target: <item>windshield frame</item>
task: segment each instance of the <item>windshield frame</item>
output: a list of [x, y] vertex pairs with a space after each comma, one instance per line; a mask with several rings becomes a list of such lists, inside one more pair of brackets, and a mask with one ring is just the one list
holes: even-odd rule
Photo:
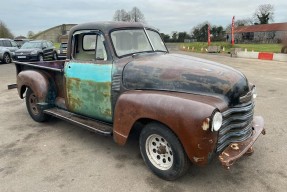
[[[44, 42], [34, 41], [29, 41], [27, 42], [26, 42], [22, 45], [20, 49], [42, 49], [43, 45], [42, 43]], [[41, 46], [39, 47], [31, 46], [33, 47], [30, 46], [26, 47], [25, 46], [26, 43], [26, 46], [29, 45], [31, 45], [36, 44]]]
[[[157, 30], [151, 29], [153, 28], [141, 27], [128, 27], [126, 28], [117, 28], [110, 31], [109, 34], [110, 41], [112, 45], [113, 50], [115, 54], [118, 58], [121, 58], [137, 54], [142, 53], [155, 53], [157, 52], [168, 53], [168, 50], [163, 40]], [[112, 37], [112, 33], [116, 31], [123, 31], [126, 30], [143, 30], [145, 35], [146, 35], [148, 42], [152, 49], [153, 50], [147, 51], [142, 51], [130, 53], [122, 55], [119, 56], [117, 53]], [[151, 40], [147, 32], [147, 30], [149, 30], [155, 32], [159, 35], [160, 38], [163, 43], [166, 50], [166, 51], [155, 50]]]

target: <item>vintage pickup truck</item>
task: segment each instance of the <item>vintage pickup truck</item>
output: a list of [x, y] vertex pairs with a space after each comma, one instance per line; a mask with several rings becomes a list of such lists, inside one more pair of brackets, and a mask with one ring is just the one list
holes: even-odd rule
[[169, 53], [157, 30], [144, 24], [138, 23], [112, 22], [97, 22], [77, 25], [70, 30], [68, 41], [67, 59], [63, 61], [31, 62], [15, 62], [17, 73], [17, 86], [20, 97], [26, 99], [27, 110], [32, 118], [38, 122], [46, 121], [52, 116], [65, 120], [101, 134], [113, 136], [114, 142], [124, 146], [132, 131], [139, 133], [139, 148], [144, 161], [151, 171], [161, 178], [168, 180], [174, 180], [186, 173], [190, 163], [203, 166], [209, 163], [214, 157], [218, 157], [223, 166], [228, 169], [239, 158], [245, 154], [252, 154], [252, 147], [255, 141], [264, 130], [264, 119], [258, 116], [254, 117], [254, 99], [256, 95], [255, 86], [249, 83], [245, 76], [240, 72], [230, 67], [213, 62], [189, 56]]

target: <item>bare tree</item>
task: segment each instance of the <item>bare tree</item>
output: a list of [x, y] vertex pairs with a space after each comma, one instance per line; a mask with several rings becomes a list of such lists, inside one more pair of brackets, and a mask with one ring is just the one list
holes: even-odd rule
[[133, 22], [145, 22], [144, 15], [137, 7], [135, 7], [129, 12], [128, 12], [125, 10], [124, 9], [118, 10], [115, 11], [113, 18], [114, 21], [118, 21]]
[[253, 21], [252, 18], [243, 18], [245, 19], [240, 19], [235, 21], [235, 25], [238, 26], [246, 26], [253, 25]]
[[267, 24], [271, 21], [274, 21], [274, 6], [270, 4], [261, 4], [263, 5], [259, 5], [254, 14], [254, 19], [256, 23], [263, 24]]
[[28, 31], [27, 35], [27, 39], [28, 37], [29, 39], [33, 37], [35, 35], [33, 31]]
[[139, 9], [140, 8], [134, 7], [133, 8], [130, 12], [130, 16], [131, 20], [129, 21], [134, 22], [145, 22], [144, 15]]
[[0, 20], [0, 38], [12, 38], [10, 39], [14, 38], [14, 36], [10, 31], [6, 25], [5, 23]]
[[120, 10], [116, 10], [113, 17], [113, 21], [121, 21], [121, 17]]
[[[234, 26], [236, 27], [241, 26], [246, 26], [253, 25], [253, 20], [250, 18], [243, 18], [245, 19], [241, 19], [235, 20]], [[231, 26], [232, 24], [231, 23], [227, 25], [225, 30], [227, 34], [228, 33], [231, 33]]]
[[119, 10], [116, 10], [116, 11], [113, 18], [114, 21], [122, 21], [129, 22], [130, 20], [130, 16], [128, 12], [123, 9]]

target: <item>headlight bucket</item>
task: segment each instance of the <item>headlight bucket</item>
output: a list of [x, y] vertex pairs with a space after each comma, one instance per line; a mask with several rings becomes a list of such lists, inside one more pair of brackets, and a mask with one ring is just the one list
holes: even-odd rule
[[222, 115], [220, 112], [216, 111], [212, 117], [211, 127], [211, 131], [217, 131], [221, 128], [223, 120]]
[[35, 50], [30, 53], [32, 54], [37, 54], [37, 51]]

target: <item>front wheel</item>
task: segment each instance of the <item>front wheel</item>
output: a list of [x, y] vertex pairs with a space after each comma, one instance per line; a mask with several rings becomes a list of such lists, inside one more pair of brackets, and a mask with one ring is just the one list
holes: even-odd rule
[[53, 60], [57, 60], [58, 59], [57, 54], [55, 51], [53, 54]]
[[180, 142], [174, 133], [170, 129], [163, 125], [159, 123], [148, 123], [142, 131], [140, 137], [140, 151], [143, 158], [146, 164], [151, 170], [155, 174], [161, 178], [167, 180], [174, 180], [180, 177], [186, 173], [190, 165], [190, 162]]
[[39, 54], [38, 57], [38, 61], [44, 61], [44, 58], [42, 54]]
[[6, 52], [3, 56], [3, 60], [5, 64], [11, 63], [11, 58], [9, 54], [7, 53]]
[[42, 122], [47, 121], [50, 117], [49, 115], [45, 114], [41, 108], [37, 105], [38, 101], [38, 98], [32, 90], [33, 89], [29, 88], [28, 89], [26, 93], [26, 106], [29, 113], [31, 117], [31, 118], [37, 122]]

